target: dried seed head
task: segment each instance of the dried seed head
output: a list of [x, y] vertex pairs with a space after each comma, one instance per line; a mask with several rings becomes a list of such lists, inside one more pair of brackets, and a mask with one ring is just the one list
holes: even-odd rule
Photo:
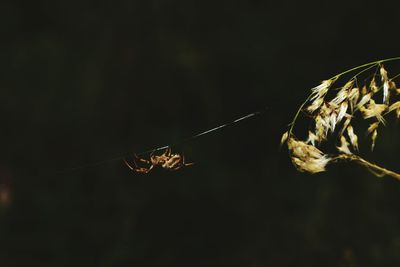
[[288, 141], [288, 147], [293, 156], [302, 159], [306, 160], [306, 158], [318, 158], [324, 155], [321, 151], [314, 146], [309, 145], [302, 141], [298, 141], [293, 138], [289, 138]]
[[357, 104], [356, 108], [359, 109], [369, 102], [372, 96], [372, 93], [371, 92], [363, 96], [359, 103]]
[[391, 111], [396, 110], [400, 108], [400, 101], [396, 101], [398, 102], [393, 103], [389, 108], [388, 112], [393, 112]]
[[321, 106], [319, 113], [320, 115], [324, 117], [328, 116], [334, 111], [335, 107], [336, 106], [334, 106], [329, 103], [323, 103]]
[[288, 137], [288, 132], [287, 131], [282, 135], [281, 139], [281, 143], [280, 141], [281, 146], [287, 141]]
[[362, 97], [363, 96], [367, 94], [367, 88], [365, 84], [362, 88], [361, 93]]
[[340, 146], [337, 146], [337, 149], [341, 152], [347, 154], [352, 154], [349, 148], [349, 144], [346, 139], [345, 136], [342, 135], [340, 138], [341, 144]]
[[312, 93], [316, 95], [318, 99], [319, 98], [322, 98], [327, 92], [329, 88], [333, 82], [333, 80], [325, 80], [321, 82], [321, 84], [311, 89]]
[[371, 124], [370, 125], [367, 131], [368, 133], [369, 134], [370, 134], [374, 131], [379, 127], [379, 121]]
[[326, 139], [326, 134], [327, 132], [326, 127], [327, 129], [326, 124], [325, 122], [320, 115], [317, 115], [315, 119], [315, 126], [316, 134], [318, 138], [319, 142], [320, 142]]
[[327, 136], [327, 135], [330, 129], [331, 130], [332, 130], [331, 121], [331, 117], [329, 116], [326, 116], [322, 117], [322, 123], [324, 124], [325, 130], [325, 136]]
[[[379, 90], [379, 88], [376, 83], [375, 77], [373, 77], [371, 81], [369, 87], [371, 92], [372, 91], [373, 93], [377, 93]], [[365, 89], [366, 91], [366, 86]]]
[[354, 107], [359, 99], [360, 94], [359, 89], [360, 88], [353, 88], [350, 92], [348, 97], [350, 102], [351, 109], [352, 111]]
[[340, 136], [342, 136], [344, 132], [350, 124], [352, 117], [349, 115], [345, 121], [343, 125], [342, 129], [339, 135]]
[[347, 88], [346, 90], [344, 86], [337, 94], [336, 96], [331, 102], [337, 105], [338, 105], [348, 98], [349, 94], [349, 92]]
[[372, 140], [371, 147], [371, 151], [373, 151], [375, 146], [375, 144], [377, 137], [378, 134], [377, 129], [375, 129], [372, 134], [371, 137], [371, 142]]
[[310, 159], [306, 161], [302, 161], [301, 159], [294, 157], [292, 157], [292, 161], [294, 165], [297, 169], [298, 170], [302, 172], [307, 172], [313, 174], [326, 171], [326, 166], [330, 161], [331, 159], [325, 156], [322, 157], [317, 159]]
[[384, 68], [383, 64], [381, 64], [380, 69], [381, 81], [383, 82], [388, 81], [388, 77], [387, 72]]
[[389, 108], [388, 112], [392, 112], [392, 111], [396, 110], [396, 117], [399, 118], [400, 118], [400, 101], [396, 101], [398, 102], [393, 103]]
[[311, 105], [307, 107], [307, 111], [311, 113], [312, 113], [318, 109], [322, 104], [324, 100], [323, 98], [316, 98]]
[[372, 99], [370, 99], [369, 103], [367, 108], [361, 107], [360, 106], [360, 110], [363, 114], [364, 119], [375, 117], [381, 122], [385, 125], [385, 121], [382, 115], [381, 115], [388, 107], [387, 105], [383, 104], [376, 104], [374, 100]]
[[[400, 119], [400, 98], [393, 101], [391, 98], [399, 98], [394, 94], [400, 95], [400, 90], [393, 80], [400, 75], [395, 76], [390, 80], [387, 72], [382, 64], [376, 63], [370, 63], [345, 72], [347, 73], [361, 67], [366, 66], [362, 71], [357, 73], [353, 78], [345, 83], [342, 87], [338, 86], [338, 90], [335, 90], [335, 95], [328, 94], [333, 84], [338, 79], [325, 80], [319, 85], [311, 89], [311, 95], [307, 99], [306, 106], [302, 105], [301, 108], [310, 113], [309, 117], [313, 119], [315, 124], [315, 128], [308, 132], [308, 138], [304, 141], [298, 141], [294, 137], [286, 132], [282, 137], [280, 144], [287, 143], [292, 162], [298, 170], [313, 173], [325, 171], [325, 167], [332, 159], [325, 154], [316, 147], [323, 141], [327, 139], [328, 133], [339, 139], [336, 145], [338, 158], [358, 158], [352, 153], [358, 153], [359, 148], [357, 130], [351, 125], [354, 118], [359, 118], [361, 114], [363, 119], [373, 119], [375, 122], [369, 125], [368, 130], [371, 140], [371, 151], [375, 146], [378, 134], [378, 128], [381, 124], [385, 124], [384, 116], [394, 110]], [[369, 69], [369, 66], [374, 67], [378, 66], [379, 73], [372, 73], [368, 77], [366, 82], [358, 88], [358, 84], [361, 80], [361, 73]], [[377, 100], [377, 93], [382, 89], [383, 102]], [[343, 75], [340, 74], [334, 77], [339, 77]], [[335, 132], [338, 127], [340, 131]], [[296, 115], [295, 120], [301, 110]]]
[[343, 87], [342, 90], [347, 90], [351, 89], [353, 85], [355, 80], [353, 79], [349, 80]]
[[319, 140], [318, 136], [313, 133], [314, 132], [309, 131], [308, 134], [308, 138], [306, 142], [307, 144], [310, 143], [314, 146], [315, 146], [316, 142], [319, 142]]
[[336, 125], [337, 121], [337, 114], [333, 112], [333, 114], [332, 112], [329, 118], [329, 124], [330, 122], [329, 129], [331, 130], [332, 134], [335, 130]]
[[342, 102], [342, 104], [340, 106], [339, 112], [337, 116], [337, 123], [341, 123], [340, 122], [344, 117], [346, 114], [348, 107], [348, 102], [346, 101], [344, 102]]
[[387, 81], [384, 81], [383, 88], [383, 103], [388, 104], [389, 102], [389, 96], [390, 98], [389, 90], [390, 86], [389, 85], [389, 81], [385, 80]]
[[321, 151], [315, 147], [307, 144], [304, 142], [295, 140], [294, 138], [289, 138], [288, 143], [288, 147], [291, 153], [291, 158], [294, 165], [299, 171], [312, 173], [316, 173], [325, 171], [325, 168], [331, 159], [327, 156]]
[[389, 82], [389, 89], [394, 90], [396, 90], [397, 87], [395, 82], [391, 80]]
[[358, 151], [358, 137], [354, 132], [354, 130], [352, 126], [350, 124], [347, 128], [347, 132], [350, 139], [350, 142], [352, 146], [355, 151]]
[[334, 109], [334, 107], [328, 103], [324, 103], [321, 107], [319, 111], [318, 115], [316, 118], [316, 120], [321, 120], [320, 123], [322, 123], [325, 133], [323, 134], [327, 135], [328, 131], [333, 129], [336, 123], [336, 115]]

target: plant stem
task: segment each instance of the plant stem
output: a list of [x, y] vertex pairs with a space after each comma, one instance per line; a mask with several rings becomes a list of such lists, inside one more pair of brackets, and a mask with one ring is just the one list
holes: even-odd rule
[[347, 70], [334, 76], [331, 78], [329, 79], [336, 79], [343, 75], [351, 72], [361, 68], [367, 67], [369, 66], [378, 64], [391, 61], [400, 60], [400, 57], [394, 57], [392, 58], [391, 58], [380, 60], [375, 61], [371, 62], [361, 65], [355, 67]]
[[301, 104], [294, 117], [291, 123], [290, 122], [290, 127], [288, 131], [288, 136], [290, 137], [292, 134], [293, 129], [296, 121], [305, 104], [307, 104], [309, 100], [310, 100], [313, 95], [314, 94], [310, 94], [305, 101]]
[[388, 176], [390, 176], [400, 181], [400, 174], [387, 169], [372, 163], [364, 159], [359, 156], [352, 154], [350, 155], [346, 154], [342, 154], [332, 159], [335, 161], [340, 160], [353, 161], [365, 167], [369, 170], [375, 175], [379, 177]]

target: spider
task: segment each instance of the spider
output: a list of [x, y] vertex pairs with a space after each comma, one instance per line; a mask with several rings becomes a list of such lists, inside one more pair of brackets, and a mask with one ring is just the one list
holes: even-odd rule
[[124, 158], [125, 165], [126, 164], [130, 170], [140, 173], [146, 174], [150, 172], [154, 167], [159, 166], [163, 168], [171, 171], [175, 171], [187, 166], [193, 165], [195, 163], [185, 163], [185, 159], [183, 155], [178, 154], [174, 154], [171, 152], [171, 148], [168, 147], [163, 154], [159, 155], [155, 155], [153, 151], [151, 154], [149, 160], [141, 158], [139, 158], [136, 154], [134, 155], [136, 159], [150, 166], [147, 168], [138, 166], [137, 162], [133, 159], [133, 165], [129, 164]]

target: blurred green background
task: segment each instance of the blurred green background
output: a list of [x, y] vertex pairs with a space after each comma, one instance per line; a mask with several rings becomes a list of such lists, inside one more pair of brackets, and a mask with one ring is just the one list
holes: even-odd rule
[[[369, 1], [191, 1], [185, 0], [99, 1], [17, 1], [0, 2], [1, 47], [0, 52], [0, 266], [255, 266], [400, 266], [400, 183], [390, 178], [378, 179], [360, 166], [345, 164], [332, 166], [327, 173], [312, 175], [299, 173], [292, 166], [285, 150], [279, 148], [280, 137], [311, 87], [341, 71], [376, 59], [399, 56], [398, 15], [396, 3]], [[176, 152], [183, 152], [196, 165], [176, 172], [157, 171], [145, 176], [130, 172], [117, 157], [177, 142], [191, 135], [227, 122], [265, 107], [269, 108], [263, 115], [173, 148]], [[378, 141], [376, 154], [370, 158], [398, 171], [399, 131], [397, 124], [393, 124]]]

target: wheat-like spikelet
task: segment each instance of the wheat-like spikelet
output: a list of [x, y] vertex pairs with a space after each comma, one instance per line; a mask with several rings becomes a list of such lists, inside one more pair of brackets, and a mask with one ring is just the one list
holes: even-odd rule
[[[354, 126], [353, 122], [361, 120], [367, 120], [369, 124], [367, 132], [370, 143], [370, 150], [374, 149], [378, 136], [379, 126], [387, 124], [385, 116], [395, 112], [397, 119], [400, 119], [400, 89], [396, 85], [395, 80], [399, 75], [390, 77], [383, 63], [396, 60], [400, 61], [400, 57], [398, 57], [365, 64], [343, 72], [329, 79], [322, 81], [321, 84], [311, 89], [311, 93], [304, 103], [299, 108], [288, 130], [282, 137], [281, 144], [287, 143], [290, 156], [295, 167], [300, 171], [316, 173], [325, 171], [328, 163], [340, 160], [354, 161], [369, 169], [373, 173], [378, 176], [388, 175], [400, 180], [400, 174], [394, 172], [374, 164], [362, 158], [359, 154], [358, 130]], [[293, 133], [294, 126], [301, 112], [305, 112], [312, 121], [312, 128], [308, 132], [308, 138], [304, 141], [298, 140]], [[336, 152], [328, 155], [319, 149], [320, 144], [333, 139], [337, 143]], [[341, 85], [338, 80], [345, 75], [357, 71], [355, 75]], [[365, 80], [364, 84], [360, 84], [359, 78], [361, 74], [365, 75], [370, 69], [372, 73]], [[333, 85], [338, 86], [334, 90]]]

